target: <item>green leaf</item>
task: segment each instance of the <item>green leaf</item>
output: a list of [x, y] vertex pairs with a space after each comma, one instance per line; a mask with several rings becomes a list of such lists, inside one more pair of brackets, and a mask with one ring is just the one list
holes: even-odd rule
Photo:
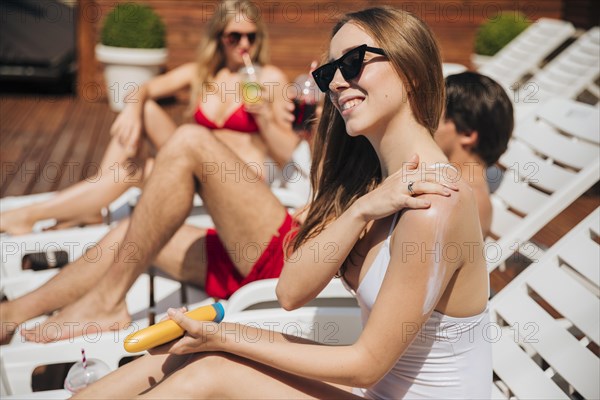
[[108, 46], [132, 48], [164, 48], [166, 32], [165, 26], [161, 19], [151, 7], [136, 3], [123, 3], [116, 6], [107, 16], [104, 21], [104, 25], [101, 34], [101, 43]]
[[493, 56], [508, 43], [528, 27], [531, 23], [524, 14], [517, 11], [505, 11], [500, 14], [480, 25], [476, 34], [475, 43], [475, 53], [483, 55]]

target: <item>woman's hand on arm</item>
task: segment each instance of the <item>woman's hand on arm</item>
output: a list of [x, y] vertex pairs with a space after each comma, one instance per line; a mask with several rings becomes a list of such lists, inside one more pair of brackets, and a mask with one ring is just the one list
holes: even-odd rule
[[187, 63], [165, 74], [155, 77], [129, 93], [125, 97], [125, 107], [122, 112], [118, 115], [110, 130], [112, 136], [117, 137], [118, 143], [126, 149], [128, 156], [133, 157], [138, 152], [143, 130], [143, 119], [144, 105], [147, 100], [167, 96], [188, 85], [192, 82], [196, 68], [196, 63]]
[[401, 169], [386, 178], [377, 188], [363, 196], [356, 202], [361, 214], [366, 221], [381, 219], [405, 208], [418, 209], [428, 208], [431, 204], [430, 200], [414, 197], [423, 194], [435, 194], [443, 196], [450, 196], [451, 192], [458, 190], [458, 186], [443, 181], [445, 170], [437, 168], [424, 169], [419, 167], [419, 156], [415, 154], [411, 160]]

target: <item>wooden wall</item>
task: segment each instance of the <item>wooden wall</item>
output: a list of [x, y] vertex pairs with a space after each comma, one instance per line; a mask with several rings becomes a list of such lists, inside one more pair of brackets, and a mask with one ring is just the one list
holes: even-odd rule
[[[348, 1], [302, 0], [291, 1], [275, 0], [255, 0], [262, 16], [268, 25], [271, 39], [272, 63], [283, 69], [290, 79], [306, 71], [312, 59], [319, 59], [325, 51], [331, 27], [338, 17], [345, 12], [375, 5], [388, 4], [414, 12], [427, 22], [437, 36], [445, 62], [455, 62], [468, 65], [476, 30], [480, 24], [503, 10], [520, 10], [533, 20], [543, 17], [562, 18], [564, 0], [499, 0], [489, 1], [449, 0], [413, 1], [390, 0], [386, 1], [364, 0]], [[210, 17], [217, 2], [196, 0], [144, 0], [163, 17], [167, 27], [169, 56], [168, 69], [194, 59], [196, 48], [205, 23]], [[79, 88], [94, 84], [103, 87], [102, 66], [93, 59], [93, 47], [98, 40], [102, 20], [115, 4], [116, 0], [80, 0], [79, 49], [80, 53]]]

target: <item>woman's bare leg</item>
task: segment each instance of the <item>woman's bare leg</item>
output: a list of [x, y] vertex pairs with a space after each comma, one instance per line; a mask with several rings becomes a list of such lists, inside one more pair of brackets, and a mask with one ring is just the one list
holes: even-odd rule
[[[166, 354], [158, 355], [146, 355], [125, 365], [73, 396], [72, 399], [129, 399], [157, 384], [159, 382], [186, 363], [190, 356], [174, 356]], [[172, 395], [166, 398], [174, 398]]]
[[166, 376], [163, 381], [137, 398], [150, 399], [180, 398], [193, 399], [232, 398], [263, 399], [292, 399], [315, 398], [323, 399], [360, 398], [349, 392], [350, 388], [344, 389], [322, 382], [308, 379], [280, 371], [268, 366], [226, 353], [195, 354], [183, 367]]
[[[53, 218], [59, 221], [85, 221], [91, 216], [98, 215], [101, 209], [117, 198], [128, 189], [133, 186], [139, 186], [143, 181], [145, 174], [145, 158], [129, 159], [124, 149], [114, 137], [110, 142], [100, 165], [98, 172], [95, 176], [79, 182], [66, 189], [61, 191], [47, 201], [2, 213], [0, 217], [0, 231], [17, 235], [31, 232], [33, 225], [40, 220]], [[164, 110], [151, 100], [145, 103], [144, 116], [144, 125], [146, 129], [146, 136], [156, 149], [160, 149], [176, 129], [176, 125]]]
[[76, 395], [71, 399], [112, 399], [133, 398], [137, 395], [141, 398], [156, 399], [179, 398], [201, 399], [220, 398], [244, 398], [255, 399], [262, 398], [285, 399], [318, 398], [322, 399], [361, 398], [350, 394], [350, 388], [333, 385], [292, 375], [255, 362], [225, 353], [205, 353], [182, 356], [174, 356], [165, 354], [144, 356], [120, 368]]

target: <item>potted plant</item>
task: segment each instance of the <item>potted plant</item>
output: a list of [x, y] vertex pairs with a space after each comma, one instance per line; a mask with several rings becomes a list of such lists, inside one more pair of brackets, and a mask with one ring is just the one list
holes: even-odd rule
[[121, 111], [127, 100], [126, 96], [134, 92], [140, 85], [160, 72], [160, 68], [167, 61], [167, 51], [165, 47], [165, 25], [152, 8], [138, 3], [124, 3], [116, 6], [105, 18], [101, 34], [101, 42], [95, 47], [96, 59], [105, 64], [104, 73], [110, 107], [115, 111]]
[[471, 60], [475, 68], [479, 69], [484, 63], [529, 26], [530, 22], [525, 15], [517, 11], [504, 11], [495, 17], [488, 20], [479, 27], [476, 33], [475, 42], [475, 54], [472, 55]]

